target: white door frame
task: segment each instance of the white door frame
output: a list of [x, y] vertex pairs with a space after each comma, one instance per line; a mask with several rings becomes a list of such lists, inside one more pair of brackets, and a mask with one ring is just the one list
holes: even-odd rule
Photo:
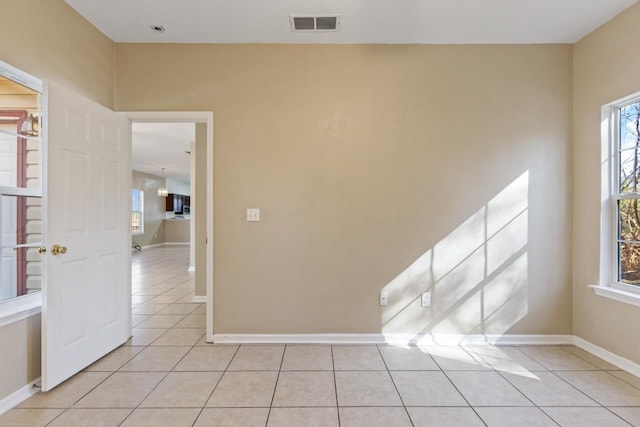
[[214, 264], [214, 237], [213, 222], [214, 214], [214, 192], [213, 188], [214, 172], [214, 140], [213, 136], [214, 117], [213, 112], [200, 111], [188, 112], [125, 112], [126, 116], [133, 122], [185, 122], [206, 123], [207, 127], [207, 157], [206, 162], [207, 168], [206, 209], [207, 213], [206, 224], [206, 271], [205, 275], [206, 279], [206, 333], [205, 338], [207, 342], [213, 342], [213, 318]]

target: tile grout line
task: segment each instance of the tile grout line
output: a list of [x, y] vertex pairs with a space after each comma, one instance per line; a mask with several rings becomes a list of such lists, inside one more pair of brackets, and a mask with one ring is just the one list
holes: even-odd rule
[[[535, 406], [540, 410], [557, 424], [559, 424], [544, 408], [601, 408], [627, 423], [623, 418], [611, 410], [606, 406], [558, 374], [558, 372], [604, 372], [616, 378], [616, 377], [605, 370], [600, 368], [594, 364], [582, 357], [567, 350], [564, 346], [559, 345], [553, 347], [558, 347], [569, 355], [574, 356], [597, 369], [593, 370], [556, 370], [548, 369], [548, 372], [590, 400], [596, 404], [595, 406]], [[524, 352], [520, 352], [533, 359], [532, 360], [546, 368], [541, 362], [535, 359]], [[509, 381], [506, 377], [505, 380]]]
[[[144, 397], [132, 411], [122, 421], [119, 425], [123, 425], [136, 410], [140, 409], [140, 405], [144, 402], [169, 375], [173, 370], [195, 346], [198, 341], [197, 341], [173, 366], [162, 378]], [[143, 350], [134, 356], [131, 360], [120, 367], [116, 372], [127, 372], [119, 370], [136, 357], [142, 353], [146, 350], [152, 347], [151, 344], [156, 341], [174, 327], [170, 327], [165, 330], [162, 334], [155, 339], [148, 343]], [[149, 371], [140, 371], [143, 372], [151, 372]], [[155, 348], [160, 347], [159, 345]]]
[[140, 406], [159, 385], [161, 383], [165, 380], [169, 373], [170, 372], [166, 372], [164, 376], [162, 378], [140, 401], [132, 410], [127, 417], [125, 417], [119, 425], [123, 425], [126, 421], [136, 410], [141, 409]]
[[604, 405], [600, 402], [585, 392], [581, 390], [570, 382], [558, 374], [558, 372], [595, 372], [593, 371], [550, 371], [552, 370], [548, 371], [555, 376], [557, 378], [565, 383], [597, 404], [596, 406], [591, 406], [594, 407], [604, 407]]
[[505, 377], [501, 371], [497, 370], [494, 371], [526, 399], [534, 406], [528, 406], [527, 408], [533, 407], [538, 409], [542, 412], [554, 423], [560, 427], [561, 427], [559, 423], [548, 414], [539, 406], [534, 402], [527, 396], [515, 385]]
[[398, 389], [397, 385], [389, 369], [386, 361], [383, 355], [379, 345], [375, 346], [382, 361], [386, 369], [388, 375], [391, 380], [395, 390], [402, 404], [402, 406], [410, 422], [412, 427], [415, 427], [413, 420], [406, 406], [401, 394]]
[[[623, 421], [628, 423], [627, 421], [608, 407], [585, 392], [579, 389], [579, 388], [557, 374], [556, 371], [550, 371], [552, 374], [567, 384], [575, 389], [580, 393], [584, 395], [589, 399], [596, 403], [599, 406], [595, 406], [583, 407], [584, 408], [596, 408], [600, 407], [612, 414]], [[607, 371], [600, 369], [596, 371], [588, 370], [590, 371], [560, 371], [563, 372], [604, 372], [625, 383], [624, 381], [612, 375]], [[551, 418], [551, 416], [541, 407], [539, 408]], [[628, 405], [623, 407], [629, 407]]]
[[534, 402], [521, 390], [514, 384], [504, 375], [503, 376], [503, 372], [499, 370], [494, 368], [490, 365], [492, 368], [493, 372], [497, 373], [500, 378], [501, 378], [514, 389], [523, 397], [528, 401], [530, 402], [533, 407], [538, 407], [538, 405]]
[[[432, 357], [433, 360], [440, 370], [440, 371], [459, 394], [480, 420], [486, 427], [488, 425], [487, 424], [477, 411], [475, 407], [472, 406], [466, 397], [461, 392], [451, 379], [442, 368], [442, 366], [440, 365], [435, 357]], [[431, 356], [430, 352], [429, 355]]]
[[331, 343], [330, 348], [331, 354], [332, 368], [334, 383], [334, 389], [336, 401], [336, 410], [338, 421], [338, 427], [342, 426], [341, 425], [340, 412], [340, 404], [338, 400], [337, 386], [336, 373], [335, 367], [334, 352], [334, 345], [332, 344]]
[[[71, 405], [66, 408], [54, 408], [57, 409], [62, 409], [64, 410], [48, 423], [45, 425], [48, 425], [52, 423], [61, 416], [65, 413], [72, 409], [90, 409], [88, 408], [74, 408], [74, 406], [89, 394], [96, 389], [119, 371], [119, 369], [125, 365], [139, 354], [138, 352], [126, 361], [117, 369], [113, 371], [86, 371], [87, 368], [91, 366], [91, 365], [74, 375], [75, 376], [83, 372], [105, 372], [109, 373], [104, 379], [99, 382], [75, 401]], [[103, 357], [107, 356], [118, 349], [124, 346], [124, 344], [115, 349], [111, 352]], [[92, 365], [96, 363], [102, 359], [102, 358], [94, 362]], [[130, 409], [128, 408], [121, 408], [124, 409]], [[69, 380], [74, 377], [70, 377]], [[36, 409], [35, 407], [30, 409]], [[133, 412], [133, 408], [130, 412]]]
[[604, 372], [608, 374], [618, 380], [621, 381], [626, 384], [635, 389], [640, 390], [640, 387], [635, 386], [637, 385], [632, 384], [629, 382], [612, 374], [611, 372], [619, 372], [617, 371], [628, 373], [627, 371], [622, 370], [618, 370], [610, 371], [602, 370], [602, 372]]
[[[63, 409], [63, 411], [46, 424], [44, 425], [48, 425], [52, 423], [57, 419], [74, 407], [75, 403], [76, 404], [94, 390], [100, 385], [102, 384], [109, 378], [115, 374], [115, 370], [108, 375], [101, 381], [84, 394], [73, 403], [66, 408], [53, 408], [56, 409]], [[26, 409], [43, 409], [41, 408], [23, 408]], [[80, 373], [85, 371], [83, 370], [74, 375], [74, 377]], [[42, 393], [42, 391], [39, 392]], [[67, 380], [72, 378], [72, 377]]]
[[[567, 353], [569, 356], [574, 356], [597, 369], [588, 370], [584, 369], [573, 369], [555, 370], [548, 368], [540, 361], [539, 361], [528, 354], [520, 350], [519, 346], [512, 346], [517, 350], [539, 365], [545, 367], [546, 371], [538, 371], [541, 372], [548, 372], [577, 391], [596, 404], [595, 406], [535, 406], [541, 409], [544, 407], [564, 407], [587, 408], [591, 408], [600, 407], [608, 409], [605, 405], [601, 403], [591, 396], [559, 375], [558, 372], [582, 372], [586, 373], [593, 372], [604, 372], [625, 383], [625, 381], [612, 375], [609, 371], [600, 368], [586, 359], [567, 350], [564, 345], [554, 345], [553, 348], [558, 348]], [[502, 376], [512, 385], [519, 390], [517, 386], [513, 385], [500, 371], [497, 372]], [[537, 371], [527, 370], [530, 372], [539, 372]], [[630, 384], [629, 385], [635, 388], [637, 388]]]
[[[129, 414], [119, 425], [123, 425], [135, 411], [139, 409], [145, 409], [139, 407], [157, 388], [169, 375], [178, 363], [188, 354], [190, 350], [189, 349], [180, 359], [171, 369], [172, 370], [167, 371], [160, 381], [154, 386], [151, 389]], [[122, 371], [118, 370], [117, 372], [163, 372], [165, 371]], [[146, 349], [152, 348], [150, 342], [146, 347]], [[140, 354], [146, 350], [142, 350], [136, 357]], [[127, 364], [125, 363], [123, 367]], [[169, 330], [171, 329], [167, 329], [167, 331]]]
[[282, 370], [283, 363], [287, 348], [287, 344], [285, 344], [284, 347], [277, 376], [272, 397], [267, 416], [267, 418], [265, 421], [265, 427], [268, 425], [269, 419], [272, 411], [279, 380], [280, 374]]
[[[203, 406], [196, 417], [191, 427], [195, 426], [195, 425], [202, 414], [207, 407], [207, 404], [212, 397], [215, 391], [219, 385], [222, 379], [226, 373], [228, 368], [235, 357], [240, 347], [239, 344], [231, 357], [224, 370], [218, 379], [216, 383], [210, 393]], [[193, 348], [197, 348], [195, 344]], [[197, 344], [198, 340], [196, 343]]]
[[[558, 348], [571, 355], [580, 359], [586, 363], [596, 368], [599, 370], [605, 371], [606, 370], [600, 368], [596, 365], [590, 361], [585, 358], [566, 349], [567, 345], [557, 345]], [[598, 356], [593, 355], [596, 357]]]

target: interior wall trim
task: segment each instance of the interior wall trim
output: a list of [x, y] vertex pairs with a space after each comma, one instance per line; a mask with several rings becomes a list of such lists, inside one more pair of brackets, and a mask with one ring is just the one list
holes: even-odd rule
[[[164, 246], [166, 244], [164, 243], [157, 243], [159, 244], [154, 244], [141, 246], [141, 248], [142, 250], [147, 249]], [[134, 247], [133, 249], [132, 247], [132, 251], [135, 251]]]
[[[142, 250], [159, 247], [168, 246], [183, 246], [190, 245], [190, 243], [188, 242], [164, 242], [162, 243], [154, 244], [141, 246], [141, 250]], [[135, 248], [132, 248], [132, 252], [135, 252]]]
[[8, 411], [33, 395], [37, 393], [40, 389], [34, 386], [40, 382], [40, 378], [39, 378], [28, 384], [6, 397], [0, 400], [0, 415]]
[[413, 334], [409, 335], [401, 334], [214, 334], [213, 343], [224, 343], [247, 344], [251, 343], [310, 344], [417, 344], [427, 345], [432, 344], [454, 345], [458, 344], [469, 345], [564, 345], [573, 344], [574, 337], [570, 335], [468, 335], [446, 334]]
[[616, 366], [617, 367], [634, 375], [640, 378], [640, 364], [634, 362], [628, 359], [622, 357], [601, 347], [587, 341], [579, 337], [574, 336], [573, 344], [578, 347]]

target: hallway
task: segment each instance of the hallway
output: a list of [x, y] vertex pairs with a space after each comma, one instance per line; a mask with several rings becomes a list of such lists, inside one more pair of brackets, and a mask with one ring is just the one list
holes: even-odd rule
[[509, 347], [459, 347], [431, 346], [406, 348], [383, 345], [211, 345], [204, 342], [205, 306], [193, 303], [193, 276], [187, 272], [189, 252], [186, 246], [151, 248], [133, 255], [133, 339], [47, 394], [35, 395], [0, 418], [0, 426], [171, 426], [385, 426], [604, 426], [610, 427], [640, 425], [640, 380], [608, 363], [572, 346]]

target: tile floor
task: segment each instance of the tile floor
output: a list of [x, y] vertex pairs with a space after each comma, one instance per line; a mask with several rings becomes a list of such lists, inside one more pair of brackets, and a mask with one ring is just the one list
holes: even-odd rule
[[578, 348], [570, 346], [512, 347], [458, 347], [432, 346], [420, 347], [317, 345], [213, 345], [204, 342], [204, 305], [192, 303], [193, 278], [187, 273], [188, 249], [181, 247], [163, 247], [136, 253], [133, 258], [133, 312], [134, 334], [131, 340], [49, 393], [37, 394], [0, 418], [0, 426], [270, 426], [447, 426], [537, 426], [596, 427], [640, 426], [640, 379], [629, 374]]

